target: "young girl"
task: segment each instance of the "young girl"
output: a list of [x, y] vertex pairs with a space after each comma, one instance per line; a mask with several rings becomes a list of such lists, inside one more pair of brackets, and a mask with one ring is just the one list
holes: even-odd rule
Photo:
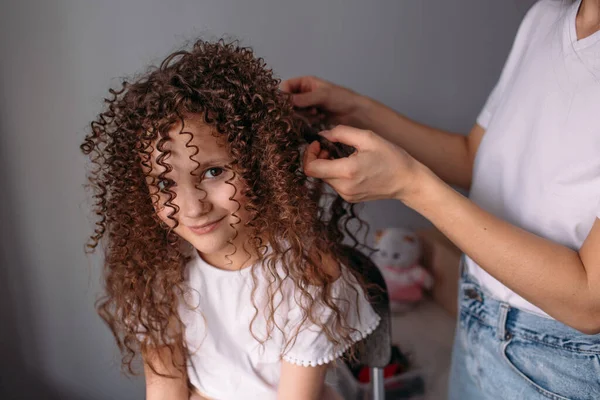
[[[523, 20], [499, 80], [468, 136], [453, 134], [416, 123], [378, 103], [340, 87], [315, 78], [305, 77], [285, 82], [284, 88], [298, 94], [293, 99], [298, 107], [319, 107], [340, 122], [355, 126], [335, 128], [324, 136], [359, 148], [356, 154], [340, 160], [327, 160], [319, 154], [319, 143], [309, 146], [305, 171], [311, 176], [325, 179], [348, 200], [359, 201], [381, 198], [395, 198], [424, 215], [466, 254], [460, 288], [460, 315], [456, 333], [449, 392], [451, 400], [494, 399], [600, 399], [600, 183], [600, 0], [541, 0], [534, 5]], [[470, 189], [469, 200], [453, 190], [448, 183]]]
[[379, 318], [367, 301], [358, 269], [349, 264], [341, 244], [348, 221], [356, 217], [351, 207], [338, 196], [329, 207], [320, 203], [324, 191], [320, 182], [307, 179], [301, 169], [301, 149], [316, 136], [313, 130], [293, 113], [292, 107], [261, 59], [256, 59], [250, 49], [231, 44], [197, 41], [191, 50], [172, 53], [161, 65], [112, 93], [105, 111], [99, 115], [81, 147], [94, 166], [90, 174], [98, 220], [89, 248], [94, 249], [104, 237], [106, 295], [99, 303], [99, 313], [111, 329], [124, 356], [123, 365], [131, 372], [136, 354], [143, 355], [148, 399], [187, 399], [191, 394], [212, 399], [313, 399], [328, 397], [324, 382], [327, 365], [376, 328]]

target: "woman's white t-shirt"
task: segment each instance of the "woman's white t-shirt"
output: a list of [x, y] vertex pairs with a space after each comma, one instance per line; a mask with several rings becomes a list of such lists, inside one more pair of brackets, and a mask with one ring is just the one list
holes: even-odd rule
[[[266, 339], [266, 318], [268, 306], [267, 286], [271, 278], [267, 269], [257, 265], [254, 269], [250, 267], [237, 271], [218, 269], [208, 264], [194, 251], [193, 258], [186, 267], [186, 283], [189, 288], [184, 295], [179, 307], [179, 314], [185, 327], [184, 337], [190, 353], [187, 370], [191, 384], [202, 394], [213, 399], [275, 399], [279, 380], [282, 359], [308, 368], [327, 363], [341, 356], [341, 349], [335, 348], [325, 334], [316, 326], [307, 321], [303, 323], [302, 309], [299, 305], [302, 301], [291, 279], [284, 279], [281, 293], [275, 296], [274, 304], [278, 304], [274, 322], [282, 329], [272, 329], [272, 336], [261, 345], [258, 339]], [[367, 300], [362, 289], [348, 271], [343, 267], [342, 272], [347, 279], [338, 279], [333, 284], [333, 293], [336, 298], [349, 300], [337, 304], [347, 316], [348, 325], [357, 330], [352, 335], [352, 343], [347, 343], [345, 348], [365, 337], [375, 329], [380, 319]], [[320, 312], [312, 314], [325, 324], [334, 322], [332, 314], [327, 308], [321, 308]], [[285, 343], [284, 334], [292, 334], [300, 329], [295, 341], [282, 356]], [[253, 303], [253, 273], [256, 278], [255, 300], [256, 310]], [[252, 332], [249, 328], [253, 320]]]
[[[486, 130], [476, 156], [470, 198], [482, 208], [514, 225], [575, 250], [579, 250], [600, 212], [600, 31], [577, 41], [575, 26], [576, 15], [581, 1], [544, 0], [535, 4], [524, 18], [500, 78], [476, 122]], [[466, 266], [471, 274], [496, 297], [518, 308], [546, 316], [544, 312], [515, 293], [484, 271], [471, 259], [466, 257]], [[544, 265], [539, 265], [540, 273], [544, 273]]]

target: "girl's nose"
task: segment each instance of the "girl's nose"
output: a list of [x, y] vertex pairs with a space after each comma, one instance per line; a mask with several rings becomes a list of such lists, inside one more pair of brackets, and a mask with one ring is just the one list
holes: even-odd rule
[[193, 190], [186, 190], [184, 193], [180, 192], [181, 197], [180, 202], [181, 212], [184, 218], [189, 219], [197, 219], [208, 213], [212, 210], [212, 205], [208, 199], [207, 192], [193, 188]]

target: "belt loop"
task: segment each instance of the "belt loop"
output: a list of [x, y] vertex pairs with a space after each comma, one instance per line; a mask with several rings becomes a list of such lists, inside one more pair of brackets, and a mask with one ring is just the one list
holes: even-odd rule
[[497, 338], [501, 341], [510, 340], [510, 334], [506, 332], [506, 325], [507, 317], [510, 307], [508, 303], [501, 302], [500, 304], [498, 320], [497, 333]]
[[466, 268], [465, 255], [464, 252], [461, 256], [459, 266], [459, 276], [462, 278], [466, 277], [467, 273]]

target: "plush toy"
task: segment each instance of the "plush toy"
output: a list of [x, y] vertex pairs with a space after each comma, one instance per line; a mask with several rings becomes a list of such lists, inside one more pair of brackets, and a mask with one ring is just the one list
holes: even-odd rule
[[433, 284], [432, 276], [419, 262], [421, 254], [421, 247], [419, 239], [414, 232], [401, 228], [390, 228], [383, 230], [377, 231], [375, 245], [378, 251], [373, 256], [373, 260], [382, 272], [387, 285], [392, 311], [403, 311], [420, 301], [423, 297], [424, 291], [431, 288]]

